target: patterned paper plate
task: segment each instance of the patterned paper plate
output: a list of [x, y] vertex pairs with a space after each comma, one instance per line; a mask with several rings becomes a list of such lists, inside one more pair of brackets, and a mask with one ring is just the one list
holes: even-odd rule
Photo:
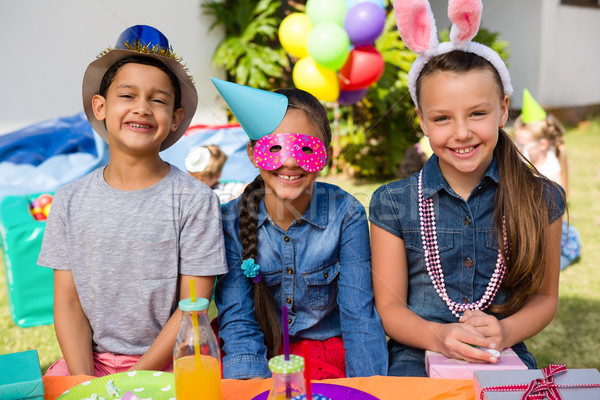
[[[339, 385], [322, 383], [314, 383], [311, 385], [312, 393], [320, 394], [334, 400], [378, 400], [378, 398], [370, 394], [354, 388]], [[252, 400], [268, 400], [269, 391], [266, 391], [256, 396]]]
[[[156, 400], [175, 400], [174, 375], [171, 373], [155, 371], [129, 371], [110, 375], [90, 380], [73, 387], [59, 396], [57, 400], [79, 400], [92, 399], [101, 400], [101, 398], [108, 400], [120, 399], [128, 390], [141, 399]], [[110, 387], [116, 388], [118, 394], [111, 393]], [[108, 384], [112, 379], [112, 385]]]

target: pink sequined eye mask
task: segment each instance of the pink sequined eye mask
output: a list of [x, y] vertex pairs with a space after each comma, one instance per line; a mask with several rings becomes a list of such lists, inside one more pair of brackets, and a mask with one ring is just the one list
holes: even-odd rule
[[327, 160], [327, 156], [325, 147], [322, 141], [315, 137], [308, 135], [296, 133], [273, 133], [262, 137], [257, 142], [254, 148], [254, 158], [260, 168], [267, 170], [274, 170], [282, 166], [286, 159], [290, 157], [294, 158], [302, 169], [308, 172], [316, 172], [322, 169]]

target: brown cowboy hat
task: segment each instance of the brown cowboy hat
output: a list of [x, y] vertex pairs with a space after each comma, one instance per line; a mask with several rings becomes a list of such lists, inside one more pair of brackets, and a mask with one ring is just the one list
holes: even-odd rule
[[92, 107], [92, 97], [98, 93], [103, 76], [110, 67], [118, 61], [127, 57], [138, 56], [151, 58], [161, 61], [173, 72], [178, 79], [181, 91], [181, 106], [184, 110], [184, 118], [176, 131], [170, 133], [161, 145], [161, 151], [167, 149], [179, 140], [188, 127], [197, 108], [198, 96], [193, 81], [181, 59], [175, 55], [166, 37], [155, 28], [145, 25], [136, 25], [126, 29], [119, 37], [114, 48], [109, 48], [102, 52], [95, 61], [89, 64], [84, 75], [82, 89], [84, 110], [92, 128], [108, 143], [108, 133], [104, 122], [96, 119]]

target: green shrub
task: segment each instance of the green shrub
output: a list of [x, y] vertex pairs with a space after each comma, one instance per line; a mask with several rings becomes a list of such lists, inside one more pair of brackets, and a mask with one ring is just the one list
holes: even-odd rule
[[334, 130], [337, 135], [337, 142], [334, 146], [337, 153], [330, 172], [339, 173], [361, 179], [387, 179], [395, 177], [404, 151], [418, 141], [414, 109], [407, 87], [407, 74], [416, 55], [406, 47], [399, 37], [393, 12], [389, 11], [383, 33], [376, 42], [375, 46], [385, 61], [384, 73], [378, 81], [370, 87], [365, 98], [360, 102], [351, 106], [340, 107], [338, 128]]
[[289, 59], [285, 51], [279, 44], [277, 37], [278, 28], [281, 21], [277, 14], [282, 3], [275, 0], [209, 0], [202, 4], [203, 12], [215, 18], [209, 29], [211, 30], [217, 27], [223, 27], [225, 31], [225, 37], [218, 45], [213, 56], [213, 63], [217, 66], [222, 67], [228, 72], [228, 80], [262, 89], [272, 89], [274, 79], [282, 77], [285, 70], [289, 68]]

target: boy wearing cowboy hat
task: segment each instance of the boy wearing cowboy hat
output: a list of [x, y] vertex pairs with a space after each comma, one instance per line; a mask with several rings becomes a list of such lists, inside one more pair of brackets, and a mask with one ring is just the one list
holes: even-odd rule
[[87, 67], [83, 81], [84, 110], [93, 128], [109, 145], [110, 159], [107, 166], [99, 168], [83, 178], [62, 187], [55, 194], [52, 213], [48, 219], [38, 264], [54, 269], [54, 327], [64, 357], [48, 369], [47, 375], [82, 374], [100, 376], [130, 370], [172, 370], [172, 351], [181, 316], [177, 308], [178, 300], [189, 297], [189, 281], [194, 280], [199, 296], [211, 299], [214, 276], [227, 272], [218, 198], [209, 188], [160, 158], [159, 152], [173, 145], [187, 129], [197, 106], [197, 94], [191, 78], [164, 35], [153, 27], [139, 25], [128, 28], [120, 35], [115, 48], [109, 48]]

